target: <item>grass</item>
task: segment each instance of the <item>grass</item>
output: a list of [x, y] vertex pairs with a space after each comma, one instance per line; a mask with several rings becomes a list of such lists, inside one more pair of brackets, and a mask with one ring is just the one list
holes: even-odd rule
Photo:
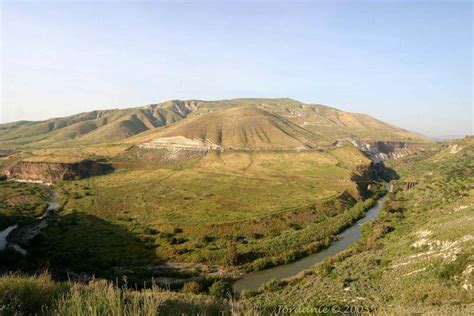
[[[364, 306], [372, 310], [382, 306], [464, 304], [470, 298], [458, 288], [471, 280], [462, 276], [471, 263], [472, 247], [464, 245], [449, 263], [434, 258], [427, 270], [413, 272], [424, 267], [423, 262], [398, 269], [391, 267], [405, 257], [419, 254], [423, 249], [410, 247], [417, 241], [415, 228], [431, 230], [430, 241], [453, 242], [469, 233], [469, 222], [461, 222], [472, 208], [454, 214], [444, 214], [445, 208], [459, 207], [473, 198], [469, 190], [472, 180], [472, 154], [466, 149], [452, 157], [446, 147], [398, 161], [392, 165], [402, 177], [380, 220], [363, 228], [365, 241], [292, 280], [267, 284], [261, 293], [251, 293], [240, 304], [218, 298], [228, 292], [227, 280], [236, 271], [258, 270], [293, 261], [327, 246], [341, 230], [360, 218], [373, 203], [372, 199], [362, 200], [354, 178], [360, 178], [371, 162], [355, 148], [346, 147], [297, 152], [268, 149], [299, 145], [303, 143], [319, 144], [354, 134], [369, 139], [376, 135], [385, 139], [419, 139], [417, 135], [389, 126], [365, 116], [347, 113], [322, 106], [308, 106], [292, 100], [243, 99], [195, 104], [194, 114], [180, 123], [182, 116], [173, 108], [184, 103], [174, 101], [144, 109], [129, 109], [104, 112], [100, 120], [90, 113], [36, 124], [26, 123], [14, 128], [6, 125], [0, 139], [1, 146], [25, 146], [23, 151], [0, 160], [2, 169], [19, 159], [31, 161], [70, 162], [90, 158], [111, 160], [115, 168], [114, 173], [82, 180], [64, 182], [55, 188], [60, 194], [62, 209], [48, 216], [48, 226], [29, 244], [27, 256], [18, 259], [5, 251], [1, 256], [16, 269], [31, 272], [46, 266], [58, 279], [79, 278], [78, 272], [118, 281], [114, 284], [98, 279], [89, 283], [55, 282], [47, 275], [30, 276], [12, 275], [0, 277], [0, 314], [28, 313], [90, 315], [114, 315], [198, 313], [214, 314], [236, 308], [243, 311], [258, 306], [270, 311], [280, 304], [326, 306]], [[127, 148], [137, 142], [158, 135], [183, 131], [201, 137], [210, 137], [227, 146], [267, 148], [267, 150], [210, 152], [204, 157], [196, 155], [185, 161], [170, 163], [134, 160]], [[31, 221], [44, 210], [46, 196], [41, 186], [0, 182], [2, 226], [21, 219]], [[154, 282], [153, 276], [169, 277], [170, 287], [183, 293], [165, 291], [142, 281]], [[225, 113], [236, 114], [234, 119], [221, 122], [221, 112], [207, 113], [223, 107], [234, 107]], [[414, 189], [405, 192], [402, 181], [418, 181]], [[154, 126], [170, 124], [155, 135]], [[211, 121], [211, 125], [193, 124], [197, 121]], [[261, 106], [264, 110], [236, 108]], [[127, 138], [126, 142], [103, 145]], [[138, 287], [132, 291], [126, 284]], [[399, 282], [400, 275], [409, 276]], [[245, 123], [235, 124], [241, 118]]]
[[147, 140], [149, 140], [161, 137], [182, 136], [192, 139], [198, 138], [203, 139], [207, 139], [216, 144], [225, 148], [241, 149], [256, 148], [276, 149], [277, 148], [293, 148], [307, 145], [314, 146], [321, 144], [329, 144], [328, 139], [320, 134], [313, 133], [293, 123], [282, 116], [274, 114], [259, 107], [251, 106], [239, 106], [241, 107], [230, 108], [212, 112], [202, 116], [197, 116], [183, 120], [172, 126], [158, 130], [154, 133], [146, 135]]
[[48, 273], [44, 273], [36, 276], [6, 275], [0, 278], [0, 313], [5, 316], [22, 314], [31, 315], [86, 315], [90, 316], [111, 315], [125, 316], [142, 315], [209, 314], [217, 314], [229, 312], [230, 304], [226, 301], [209, 295], [185, 294], [165, 291], [157, 287], [138, 291], [125, 287], [119, 288], [109, 282], [102, 280], [93, 280], [86, 284], [70, 282], [54, 282]]
[[[197, 262], [225, 265], [234, 265], [227, 259], [227, 253], [231, 247], [236, 247], [241, 254], [250, 254], [240, 264], [274, 254], [263, 248], [271, 249], [284, 238], [277, 235], [294, 236], [295, 227], [305, 227], [313, 223], [319, 223], [320, 227], [328, 226], [334, 216], [353, 205], [358, 195], [356, 186], [350, 179], [354, 166], [368, 162], [357, 150], [346, 148], [327, 153], [312, 152], [304, 153], [245, 152], [211, 153], [196, 161], [168, 165], [149, 163], [138, 166], [137, 162], [117, 161], [116, 173], [78, 181], [65, 182], [60, 191], [65, 203], [63, 214], [77, 213], [90, 215], [105, 221], [144, 242], [147, 248], [151, 249], [159, 260]], [[332, 231], [336, 231], [338, 223], [325, 233], [321, 233], [318, 238], [330, 237]], [[338, 166], [339, 156], [343, 154], [348, 164], [345, 168]], [[352, 159], [347, 161], [345, 151], [352, 152]], [[54, 231], [46, 230], [45, 235], [56, 235]], [[292, 237], [295, 242], [305, 240], [299, 237]], [[259, 249], [255, 244], [262, 245]], [[87, 231], [91, 230], [81, 225]]]
[[[332, 258], [327, 259], [313, 268], [286, 282], [278, 282], [258, 293], [249, 294], [246, 302], [261, 306], [269, 310], [276, 310], [279, 305], [319, 307], [329, 306], [358, 307], [382, 313], [434, 312], [452, 314], [472, 313], [472, 285], [474, 281], [469, 269], [474, 263], [474, 245], [472, 233], [472, 215], [474, 204], [472, 157], [474, 153], [472, 138], [460, 142], [463, 150], [455, 154], [451, 154], [448, 146], [440, 146], [432, 151], [394, 161], [389, 164], [402, 176], [399, 180], [394, 182], [394, 191], [388, 195], [380, 219], [363, 227], [363, 240], [349, 249]], [[405, 181], [417, 181], [415, 188], [406, 189]]]
[[[198, 223], [216, 224], [271, 214], [285, 209], [294, 208], [319, 200], [335, 196], [346, 189], [355, 195], [356, 191], [355, 185], [349, 181], [352, 170], [337, 166], [338, 161], [334, 156], [317, 153], [284, 153], [280, 154], [264, 153], [211, 153], [192, 166], [148, 164], [122, 168], [118, 167], [116, 172], [107, 176], [88, 179], [81, 181], [64, 183], [64, 191], [69, 195], [77, 193], [82, 198], [69, 201], [66, 208], [71, 209], [89, 208], [91, 212], [112, 218], [127, 211], [154, 225], [187, 225]], [[354, 151], [361, 164], [367, 162], [366, 158]], [[86, 197], [88, 191], [91, 195]]]
[[1, 230], [15, 223], [19, 223], [33, 219], [36, 217], [41, 215], [46, 209], [46, 200], [49, 194], [46, 188], [37, 184], [31, 183], [22, 183], [6, 181], [0, 181], [0, 230]]
[[[211, 153], [200, 159], [170, 164], [132, 161], [126, 156], [114, 159], [115, 173], [74, 181], [67, 181], [55, 187], [60, 196], [62, 208], [57, 214], [50, 215], [49, 225], [32, 241], [28, 259], [29, 269], [34, 271], [34, 267], [47, 265], [55, 275], [66, 277], [66, 271], [84, 272], [111, 279], [132, 273], [135, 281], [148, 280], [157, 273], [163, 276], [180, 277], [185, 280], [208, 273], [208, 266], [217, 265], [226, 273], [232, 273], [236, 267], [246, 270], [255, 270], [291, 261], [325, 247], [338, 232], [361, 215], [361, 208], [352, 208], [359, 198], [357, 186], [350, 179], [358, 166], [368, 167], [369, 160], [354, 148], [344, 147], [325, 152], [235, 152]], [[194, 268], [179, 272], [174, 268], [176, 263], [203, 264], [205, 270], [199, 271]], [[164, 262], [170, 263], [168, 268], [162, 268]]]

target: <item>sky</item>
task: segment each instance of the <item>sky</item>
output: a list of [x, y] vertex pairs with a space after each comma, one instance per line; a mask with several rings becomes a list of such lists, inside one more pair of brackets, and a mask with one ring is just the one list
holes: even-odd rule
[[0, 25], [1, 91], [0, 123], [21, 120], [38, 120], [93, 110], [139, 106], [174, 99], [192, 99], [211, 100], [244, 97], [289, 97], [303, 102], [329, 105], [346, 111], [366, 113], [389, 123], [430, 136], [473, 134], [473, 3], [469, 1], [325, 1], [298, 2], [242, 1], [191, 2], [179, 1], [3, 1], [1, 5]]

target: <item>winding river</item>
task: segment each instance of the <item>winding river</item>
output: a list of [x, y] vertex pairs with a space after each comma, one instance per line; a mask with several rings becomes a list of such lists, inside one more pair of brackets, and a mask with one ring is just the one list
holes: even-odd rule
[[361, 226], [379, 216], [385, 197], [380, 198], [372, 208], [367, 211], [365, 217], [359, 220], [340, 234], [340, 239], [332, 243], [329, 247], [314, 254], [310, 255], [292, 263], [278, 266], [264, 270], [248, 273], [234, 283], [233, 288], [235, 293], [239, 293], [243, 290], [257, 290], [262, 284], [272, 280], [273, 279], [279, 280], [293, 276], [300, 272], [308, 269], [325, 258], [333, 256], [342, 251], [348, 248], [355, 243], [360, 240], [361, 234]]
[[[257, 290], [262, 284], [275, 279], [279, 280], [293, 276], [300, 272], [308, 269], [317, 263], [328, 257], [333, 256], [349, 247], [361, 239], [361, 226], [379, 216], [385, 197], [385, 196], [378, 200], [374, 206], [366, 212], [365, 217], [359, 220], [340, 234], [340, 239], [332, 243], [329, 247], [314, 254], [310, 255], [292, 263], [278, 266], [260, 271], [252, 272], [245, 275], [234, 283], [233, 288], [235, 293], [239, 293], [243, 290]], [[50, 188], [50, 195], [47, 201], [48, 206], [46, 212], [38, 218], [39, 222], [32, 228], [33, 236], [43, 228], [47, 226], [47, 219], [45, 218], [49, 212], [58, 208], [58, 194]], [[5, 250], [8, 246], [25, 255], [27, 251], [16, 244], [8, 242], [7, 238], [10, 233], [19, 227], [17, 225], [12, 225], [0, 232], [0, 251]]]

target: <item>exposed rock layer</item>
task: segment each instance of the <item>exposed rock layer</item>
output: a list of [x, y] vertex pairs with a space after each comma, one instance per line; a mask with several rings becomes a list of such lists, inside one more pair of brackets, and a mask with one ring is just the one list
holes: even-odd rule
[[350, 137], [345, 139], [364, 152], [375, 162], [379, 162], [384, 161], [388, 159], [397, 159], [408, 155], [420, 150], [424, 150], [427, 144], [423, 143], [406, 142], [396, 141], [385, 141], [365, 142], [359, 139], [354, 138]]
[[6, 171], [6, 176], [10, 178], [39, 181], [50, 183], [58, 182], [68, 180], [80, 179], [103, 174], [112, 170], [112, 167], [108, 164], [98, 162], [90, 160], [84, 160], [79, 162], [73, 163], [34, 162], [20, 161]]

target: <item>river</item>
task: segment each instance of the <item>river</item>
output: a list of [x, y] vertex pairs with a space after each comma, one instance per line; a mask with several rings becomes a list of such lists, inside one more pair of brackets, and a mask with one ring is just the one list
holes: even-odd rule
[[274, 279], [278, 280], [294, 276], [300, 272], [308, 269], [325, 258], [333, 256], [342, 251], [348, 248], [355, 243], [360, 240], [361, 234], [361, 226], [379, 216], [383, 203], [386, 197], [380, 198], [372, 208], [367, 211], [365, 217], [359, 220], [340, 234], [340, 239], [331, 243], [329, 247], [314, 254], [310, 255], [292, 263], [278, 266], [271, 268], [246, 274], [233, 284], [234, 293], [239, 293], [243, 290], [250, 290], [255, 291], [263, 284]]
[[[278, 266], [260, 271], [252, 272], [245, 275], [235, 282], [233, 285], [234, 292], [239, 293], [243, 290], [257, 290], [262, 284], [275, 279], [279, 280], [293, 276], [300, 272], [308, 269], [317, 263], [328, 257], [333, 256], [349, 247], [361, 239], [361, 225], [370, 221], [379, 216], [385, 197], [385, 196], [378, 200], [374, 206], [366, 212], [365, 217], [359, 220], [340, 234], [340, 239], [332, 243], [329, 247], [314, 254], [310, 255], [292, 263]], [[50, 211], [59, 208], [57, 193], [51, 189], [47, 202], [48, 206], [44, 214], [37, 218], [40, 222], [32, 230], [39, 231], [47, 225], [47, 219], [44, 219]], [[0, 232], [0, 251], [10, 247], [25, 255], [27, 251], [17, 245], [7, 241], [7, 236], [19, 226], [13, 225]]]

